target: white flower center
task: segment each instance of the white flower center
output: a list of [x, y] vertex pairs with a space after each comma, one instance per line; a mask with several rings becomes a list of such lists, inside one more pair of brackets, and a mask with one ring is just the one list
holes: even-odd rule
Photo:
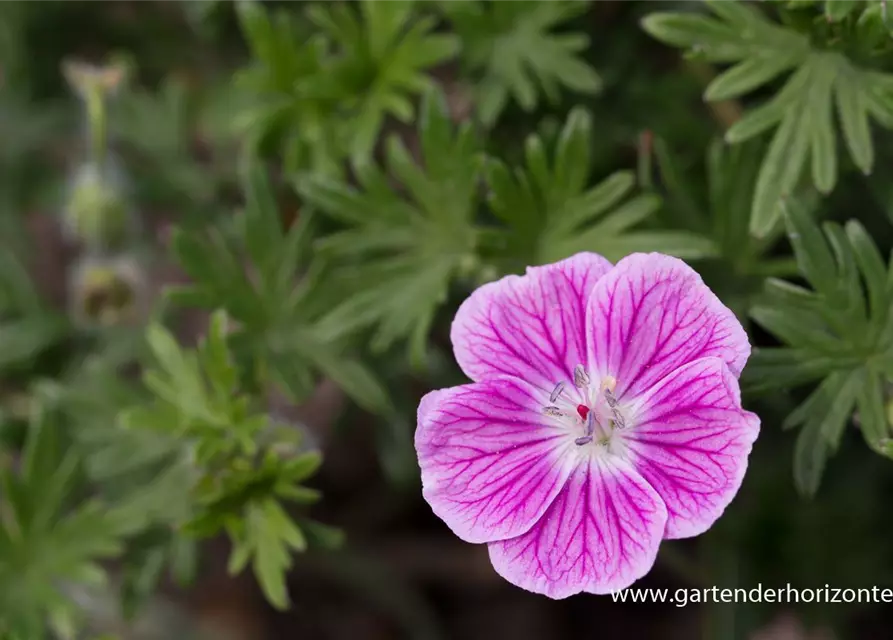
[[567, 385], [565, 381], [558, 381], [549, 397], [550, 404], [543, 407], [543, 413], [557, 420], [575, 436], [574, 443], [580, 447], [591, 445], [602, 447], [609, 447], [616, 432], [627, 427], [626, 420], [614, 394], [617, 381], [611, 376], [606, 376], [595, 385], [583, 365], [577, 365], [574, 370], [573, 384], [577, 391], [579, 402], [566, 391]]

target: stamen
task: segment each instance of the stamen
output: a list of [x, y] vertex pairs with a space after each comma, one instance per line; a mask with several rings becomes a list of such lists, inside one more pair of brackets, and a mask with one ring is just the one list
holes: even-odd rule
[[559, 408], [555, 406], [550, 405], [543, 408], [543, 413], [550, 416], [557, 417], [561, 417], [565, 415]]
[[557, 383], [550, 396], [550, 402], [555, 403], [562, 393], [566, 383], [563, 381], [558, 383]]
[[612, 417], [616, 427], [620, 429], [625, 428], [625, 421], [623, 417], [616, 408], [612, 408]]
[[577, 364], [574, 370], [574, 383], [577, 388], [582, 388], [589, 385], [590, 379], [587, 373], [581, 364]]
[[612, 412], [612, 419], [616, 427], [622, 429], [625, 427], [625, 421], [618, 409], [618, 402], [613, 393], [613, 389], [616, 385], [616, 380], [612, 377], [608, 376], [602, 384], [603, 393], [607, 403]]
[[590, 412], [589, 411], [586, 426], [586, 435], [575, 439], [575, 444], [579, 446], [587, 444], [593, 441], [594, 421], [594, 413]]

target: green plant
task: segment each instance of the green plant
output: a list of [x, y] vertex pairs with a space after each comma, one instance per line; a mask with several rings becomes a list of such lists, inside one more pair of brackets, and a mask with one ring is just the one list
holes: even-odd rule
[[[695, 542], [664, 542], [659, 559], [673, 585], [886, 584], [891, 517], [883, 507], [893, 455], [893, 293], [890, 164], [893, 159], [893, 21], [883, 0], [664, 3], [344, 1], [270, 4], [245, 0], [203, 6], [138, 3], [113, 12], [104, 5], [7, 3], [0, 8], [0, 497], [0, 639], [80, 638], [111, 631], [85, 603], [85, 593], [114, 598], [119, 632], [134, 625], [169, 579], [187, 589], [203, 576], [212, 537], [226, 537], [230, 573], [250, 573], [267, 602], [280, 610], [299, 602], [310, 625], [332, 608], [303, 605], [329, 582], [369, 609], [369, 619], [419, 639], [449, 636], [440, 597], [465, 620], [469, 592], [486, 587], [487, 564], [442, 545], [444, 533], [422, 508], [414, 436], [419, 400], [427, 391], [469, 383], [451, 355], [450, 331], [459, 304], [481, 285], [584, 251], [616, 261], [634, 252], [659, 252], [684, 258], [745, 325], [753, 353], [741, 377], [744, 406], [763, 422], [740, 493], [714, 528]], [[885, 634], [882, 608], [736, 603], [685, 609], [702, 618], [705, 638], [748, 639], [781, 612], [835, 629], [841, 637]], [[531, 620], [575, 637], [597, 633], [599, 621], [545, 603], [531, 610]], [[468, 618], [485, 630], [526, 603], [508, 590]], [[127, 41], [129, 66], [73, 64], [69, 53], [117, 51]], [[666, 624], [658, 609], [642, 637]]]
[[[874, 152], [870, 130], [870, 117], [886, 128], [893, 124], [889, 95], [893, 85], [893, 75], [862, 65], [860, 58], [886, 42], [886, 36], [875, 7], [867, 6], [855, 14], [852, 10], [831, 13], [827, 19], [831, 22], [821, 34], [806, 33], [792, 25], [780, 25], [757, 8], [738, 2], [709, 2], [713, 17], [692, 13], [658, 13], [649, 15], [643, 23], [647, 31], [668, 44], [691, 49], [693, 54], [707, 61], [724, 64], [737, 63], [715, 78], [705, 90], [704, 100], [717, 101], [737, 98], [773, 82], [781, 73], [792, 72], [782, 88], [769, 100], [749, 111], [725, 132], [726, 141], [736, 145], [775, 128], [775, 132], [762, 163], [751, 209], [751, 231], [762, 236], [771, 230], [780, 214], [780, 201], [795, 189], [809, 160], [811, 182], [822, 193], [833, 191], [838, 177], [837, 135], [833, 121], [836, 110], [844, 140], [854, 164], [864, 173], [870, 173], [874, 165]], [[857, 51], [846, 50], [851, 43]], [[837, 20], [846, 22], [837, 29]]]
[[442, 10], [455, 27], [463, 43], [462, 59], [471, 73], [478, 76], [476, 104], [480, 118], [487, 125], [493, 125], [512, 100], [526, 111], [532, 111], [538, 106], [541, 93], [551, 102], [557, 102], [560, 90], [564, 88], [586, 94], [597, 93], [602, 84], [599, 75], [577, 55], [590, 44], [586, 33], [554, 33], [558, 25], [571, 20], [587, 10], [589, 6], [583, 2], [565, 2], [535, 3], [512, 1], [489, 3], [476, 1], [469, 2], [441, 2]]

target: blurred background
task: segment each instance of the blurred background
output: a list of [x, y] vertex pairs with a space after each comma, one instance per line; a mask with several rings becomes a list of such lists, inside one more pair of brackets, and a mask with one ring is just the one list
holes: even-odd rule
[[[668, 10], [708, 15], [701, 3], [645, 2], [208, 2], [2, 2], [0, 14], [0, 639], [48, 638], [394, 640], [601, 638], [802, 640], [893, 638], [891, 607], [883, 604], [623, 604], [585, 594], [557, 602], [516, 589], [494, 574], [484, 547], [458, 541], [423, 501], [412, 439], [417, 401], [427, 390], [463, 383], [447, 339], [454, 309], [475, 285], [586, 248], [616, 259], [634, 250], [661, 250], [688, 259], [746, 324], [754, 344], [772, 348], [780, 343], [748, 318], [769, 275], [805, 284], [779, 225], [757, 242], [747, 236], [751, 198], [768, 137], [729, 147], [719, 140], [749, 109], [772, 96], [784, 78], [744, 95], [704, 102], [705, 88], [723, 67], [661, 43], [642, 28], [643, 17]], [[836, 448], [813, 460], [822, 481], [795, 469], [796, 434], [781, 425], [810, 390], [778, 386], [744, 399], [764, 422], [741, 492], [719, 523], [698, 539], [666, 542], [642, 587], [893, 587], [893, 463], [863, 446], [858, 410], [830, 405], [842, 424]], [[885, 256], [892, 245], [891, 132], [872, 127], [874, 170], [867, 178], [843, 153], [835, 190], [822, 199], [808, 184], [797, 192], [802, 208], [830, 221], [857, 218]], [[539, 146], [579, 169], [585, 184], [613, 190], [592, 196], [593, 219], [547, 245], [542, 227], [523, 230], [524, 179], [545, 194], [536, 171]], [[816, 43], [857, 36], [815, 31], [829, 22], [822, 2], [797, 2], [766, 10], [772, 20]], [[407, 201], [440, 222], [419, 232], [399, 219]], [[885, 44], [867, 62], [878, 72], [890, 67]], [[427, 168], [407, 197], [413, 163]], [[461, 134], [485, 161], [462, 149]], [[493, 233], [501, 219], [516, 232]]]

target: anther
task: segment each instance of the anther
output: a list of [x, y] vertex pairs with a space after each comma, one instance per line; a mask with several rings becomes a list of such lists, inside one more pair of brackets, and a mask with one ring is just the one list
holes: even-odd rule
[[574, 441], [576, 445], [581, 446], [589, 443], [593, 440], [592, 436], [583, 436], [585, 437], [580, 437], [576, 439]]
[[591, 437], [594, 430], [594, 413], [589, 411], [586, 426], [586, 435]]
[[621, 429], [625, 428], [625, 420], [616, 407], [612, 407], [612, 415], [613, 421], [617, 427], [617, 428]]
[[582, 388], [589, 385], [590, 381], [590, 378], [581, 364], [578, 364], [574, 369], [574, 383], [577, 388]]
[[565, 386], [565, 382], [561, 382], [557, 383], [550, 396], [550, 402], [555, 403], [562, 393]]
[[543, 408], [543, 414], [555, 417], [561, 417], [565, 415], [559, 408], [555, 406], [550, 405]]
[[611, 410], [612, 414], [612, 419], [615, 425], [621, 429], [625, 427], [625, 421], [618, 409], [618, 402], [616, 397], [612, 392], [617, 382], [609, 375], [602, 384], [603, 390], [603, 394], [606, 400], [608, 406]]

